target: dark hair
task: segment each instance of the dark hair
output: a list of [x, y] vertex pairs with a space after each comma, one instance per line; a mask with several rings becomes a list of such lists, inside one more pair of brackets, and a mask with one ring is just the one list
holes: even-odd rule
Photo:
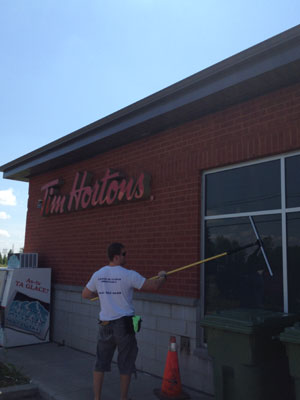
[[116, 242], [109, 244], [107, 251], [108, 257], [110, 261], [113, 261], [114, 256], [116, 255], [120, 255], [122, 250], [124, 247], [124, 245], [120, 243]]

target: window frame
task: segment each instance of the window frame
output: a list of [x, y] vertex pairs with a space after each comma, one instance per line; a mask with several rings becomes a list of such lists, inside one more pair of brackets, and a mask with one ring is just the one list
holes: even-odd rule
[[[250, 161], [239, 163], [225, 167], [214, 168], [203, 172], [202, 176], [201, 195], [201, 213], [200, 244], [201, 254], [205, 260], [205, 221], [229, 218], [233, 218], [264, 215], [281, 215], [282, 243], [282, 259], [283, 299], [283, 309], [286, 314], [288, 311], [288, 288], [287, 243], [287, 214], [290, 213], [300, 212], [300, 206], [298, 207], [286, 208], [286, 179], [285, 162], [289, 157], [300, 156], [300, 152], [297, 151]], [[236, 169], [275, 160], [280, 160], [280, 178], [281, 208], [277, 209], [251, 212], [247, 212], [228, 214], [213, 215], [209, 216], [205, 215], [206, 207], [206, 178], [209, 174], [221, 172], [228, 170]], [[199, 312], [201, 317], [204, 317], [205, 301], [205, 264], [203, 264], [203, 268], [201, 268], [200, 280], [200, 308]], [[199, 339], [201, 344], [203, 345], [203, 329], [199, 333]]]

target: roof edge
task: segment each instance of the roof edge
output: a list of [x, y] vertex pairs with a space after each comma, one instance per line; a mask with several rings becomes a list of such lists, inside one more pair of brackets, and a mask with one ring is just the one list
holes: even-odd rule
[[[232, 56], [163, 89], [103, 118], [85, 126], [54, 141], [1, 166], [0, 171], [7, 172], [15, 167], [19, 166], [42, 155], [53, 152], [67, 145], [80, 141], [83, 137], [85, 138], [97, 130], [103, 129], [140, 113], [146, 114], [145, 110], [149, 109], [160, 104], [165, 104], [172, 101], [176, 97], [184, 96], [186, 92], [191, 91], [195, 86], [199, 87], [207, 82], [217, 78], [221, 75], [225, 75], [234, 69], [240, 68], [246, 64], [257, 62], [258, 59], [265, 57], [284, 48], [287, 48], [296, 42], [300, 44], [300, 24], [294, 27]], [[300, 60], [300, 53], [298, 56]]]

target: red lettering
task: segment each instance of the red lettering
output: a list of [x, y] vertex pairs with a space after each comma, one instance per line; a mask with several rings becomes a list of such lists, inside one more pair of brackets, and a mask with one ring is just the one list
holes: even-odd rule
[[51, 181], [44, 185], [41, 189], [42, 192], [45, 191], [44, 196], [43, 202], [42, 203], [41, 214], [44, 215], [46, 214], [47, 215], [49, 210], [50, 200], [49, 196], [50, 194], [50, 189], [59, 184], [59, 179], [58, 179]]
[[51, 201], [50, 212], [51, 214], [56, 213], [60, 213], [60, 214], [64, 212], [65, 205], [66, 201], [66, 196], [54, 196], [52, 200]]
[[137, 199], [142, 199], [145, 193], [145, 185], [144, 187], [145, 174], [143, 173], [142, 172], [138, 179], [136, 183], [134, 193], [134, 197]]
[[97, 205], [98, 201], [98, 194], [100, 187], [99, 183], [96, 181], [93, 187], [92, 193], [93, 192], [91, 200], [91, 206], [93, 206], [93, 207]]
[[66, 200], [60, 199], [59, 200], [59, 205], [57, 205], [57, 202], [55, 194], [58, 192], [58, 187], [63, 184], [63, 181], [59, 179], [55, 179], [55, 180], [49, 182], [43, 186], [42, 185], [41, 191], [45, 191], [44, 196], [43, 202], [42, 203], [41, 214], [44, 215], [48, 215], [50, 211], [52, 214], [57, 208], [61, 214], [64, 210], [63, 211], [64, 205], [64, 201]]
[[26, 284], [25, 288], [33, 291], [36, 291], [47, 294], [49, 291], [49, 289], [43, 287], [37, 286], [33, 284]]
[[[67, 208], [70, 212], [74, 207], [76, 211], [77, 210], [79, 206], [80, 202], [80, 196], [81, 192], [80, 188], [80, 184], [78, 184], [81, 174], [78, 172], [77, 172], [74, 180], [72, 190], [71, 190], [68, 204]], [[75, 206], [73, 206], [73, 205], [75, 201]], [[79, 189], [78, 187], [79, 185]]]
[[132, 190], [134, 182], [133, 178], [130, 178], [128, 182], [124, 179], [120, 184], [120, 189], [119, 193], [118, 198], [120, 201], [124, 199], [125, 197], [127, 200], [131, 200], [133, 198], [133, 194]]
[[108, 181], [118, 177], [120, 176], [120, 173], [118, 172], [113, 172], [112, 170], [108, 169], [107, 169], [103, 178], [101, 179], [102, 183], [101, 188], [98, 199], [98, 204], [102, 205], [103, 204], [104, 204], [106, 200], [106, 196], [107, 185]]
[[116, 199], [118, 194], [119, 186], [118, 182], [115, 180], [113, 180], [109, 185], [109, 187], [108, 187], [105, 199], [107, 204], [110, 205], [114, 203]]
[[83, 209], [87, 208], [90, 204], [92, 193], [92, 188], [88, 186], [89, 187], [85, 187], [82, 195], [81, 202], [81, 206]]
[[86, 170], [83, 174], [78, 172], [75, 177], [72, 189], [70, 193], [68, 207], [67, 205], [68, 212], [75, 208], [76, 212], [79, 208], [79, 207], [83, 208], [87, 208], [91, 199], [92, 190], [89, 184], [92, 178], [91, 173], [90, 175]]
[[61, 214], [65, 212], [77, 211], [85, 208], [106, 205], [111, 205], [121, 201], [130, 201], [134, 199], [142, 199], [150, 196], [150, 176], [142, 172], [136, 181], [134, 178], [125, 178], [120, 172], [107, 169], [102, 179], [95, 181], [93, 185], [91, 184], [92, 180], [92, 175], [86, 171], [76, 173], [71, 190], [69, 194], [61, 194], [58, 187], [62, 185], [60, 178], [53, 180], [42, 186], [41, 190], [44, 194], [41, 214], [46, 215]]

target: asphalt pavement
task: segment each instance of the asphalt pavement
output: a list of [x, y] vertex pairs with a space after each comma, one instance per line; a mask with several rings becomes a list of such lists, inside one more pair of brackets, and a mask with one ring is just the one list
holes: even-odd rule
[[[31, 394], [27, 393], [27, 398], [24, 391], [19, 391], [19, 397], [6, 397], [9, 398], [35, 400], [40, 398], [44, 400], [93, 400], [92, 375], [94, 360], [94, 356], [68, 347], [59, 345], [55, 343], [46, 343], [5, 349], [0, 347], [0, 361], [12, 363], [17, 367], [21, 369], [23, 373], [31, 378], [33, 387], [37, 387], [39, 394]], [[162, 379], [146, 373], [138, 371], [137, 378], [132, 377], [130, 389], [130, 398], [133, 400], [157, 400], [158, 398], [154, 393], [154, 389], [161, 389]], [[120, 398], [119, 375], [117, 365], [113, 362], [111, 372], [106, 373], [102, 391], [102, 400], [117, 400]], [[189, 395], [191, 400], [213, 400], [213, 397], [190, 389], [183, 386], [183, 391]]]

